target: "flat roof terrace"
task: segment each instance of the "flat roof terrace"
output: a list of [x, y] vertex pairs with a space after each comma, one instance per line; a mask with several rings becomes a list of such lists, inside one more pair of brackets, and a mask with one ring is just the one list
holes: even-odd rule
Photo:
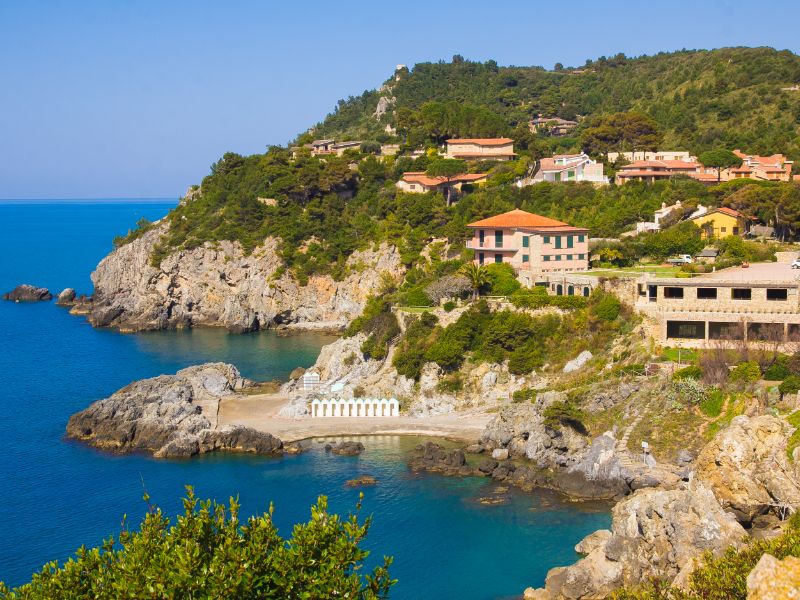
[[660, 285], [700, 286], [707, 285], [744, 285], [760, 287], [785, 284], [794, 285], [800, 283], [800, 269], [792, 269], [789, 263], [772, 262], [768, 263], [755, 263], [746, 268], [740, 266], [725, 269], [688, 278], [664, 278], [652, 279], [649, 283]]

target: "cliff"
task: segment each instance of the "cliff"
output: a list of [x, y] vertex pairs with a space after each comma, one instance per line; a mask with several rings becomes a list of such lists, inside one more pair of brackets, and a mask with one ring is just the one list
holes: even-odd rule
[[162, 223], [131, 242], [117, 248], [100, 262], [92, 277], [96, 293], [87, 317], [93, 325], [116, 327], [124, 331], [150, 330], [202, 326], [224, 327], [234, 332], [246, 332], [278, 326], [337, 329], [343, 327], [363, 310], [366, 298], [380, 289], [382, 273], [389, 272], [395, 275], [403, 271], [397, 249], [384, 244], [373, 250], [355, 252], [348, 258], [349, 274], [339, 282], [328, 275], [312, 275], [303, 286], [287, 272], [280, 274], [282, 263], [277, 251], [278, 241], [269, 237], [250, 254], [237, 242], [226, 241], [204, 244], [196, 249], [175, 251], [163, 259], [158, 267], [151, 266], [151, 255], [169, 225]]

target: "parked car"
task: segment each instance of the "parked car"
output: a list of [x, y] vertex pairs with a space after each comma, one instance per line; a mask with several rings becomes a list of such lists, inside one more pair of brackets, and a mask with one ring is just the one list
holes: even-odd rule
[[666, 261], [670, 264], [677, 265], [686, 264], [690, 264], [694, 261], [691, 256], [687, 254], [682, 254], [675, 257], [671, 258]]
[[800, 258], [795, 258], [791, 264], [791, 268], [796, 269], [800, 268]]

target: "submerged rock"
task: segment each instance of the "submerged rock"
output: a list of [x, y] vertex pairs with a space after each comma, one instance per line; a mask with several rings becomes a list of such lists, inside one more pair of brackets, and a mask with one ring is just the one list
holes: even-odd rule
[[378, 480], [374, 477], [366, 474], [349, 480], [345, 483], [346, 487], [353, 487], [372, 486], [377, 484]]
[[2, 298], [5, 300], [17, 302], [27, 302], [48, 301], [52, 299], [52, 295], [47, 288], [34, 286], [27, 284], [22, 284], [11, 291], [3, 294]]
[[265, 454], [282, 454], [282, 442], [272, 435], [244, 427], [232, 427], [218, 428], [217, 416], [220, 399], [241, 389], [247, 382], [233, 365], [222, 363], [210, 363], [181, 370], [174, 375], [166, 375], [134, 382], [107, 398], [93, 403], [86, 409], [71, 416], [66, 429], [67, 437], [87, 442], [95, 447], [122, 452], [148, 451], [157, 457], [183, 457], [219, 450]]
[[413, 470], [423, 470], [442, 473], [449, 475], [468, 475], [475, 474], [475, 471], [467, 465], [466, 458], [463, 450], [459, 448], [453, 449], [446, 449], [439, 445], [429, 441], [423, 445], [419, 446], [414, 457], [410, 460], [409, 465]]

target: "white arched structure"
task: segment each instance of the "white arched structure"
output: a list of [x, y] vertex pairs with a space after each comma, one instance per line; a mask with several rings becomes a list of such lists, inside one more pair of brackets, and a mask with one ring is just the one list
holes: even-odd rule
[[399, 403], [397, 399], [357, 398], [348, 399], [340, 398], [325, 398], [323, 399], [314, 399], [310, 406], [310, 413], [312, 418], [337, 418], [341, 417], [352, 418], [399, 417]]

